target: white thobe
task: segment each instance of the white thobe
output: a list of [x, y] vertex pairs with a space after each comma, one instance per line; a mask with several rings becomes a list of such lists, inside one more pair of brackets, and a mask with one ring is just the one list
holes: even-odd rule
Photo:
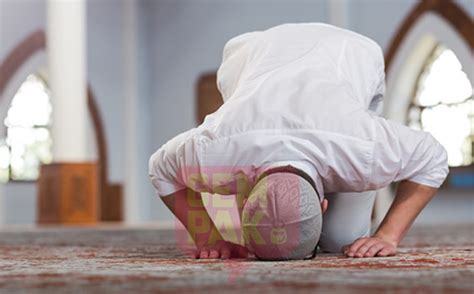
[[[400, 124], [389, 121], [379, 116], [384, 89], [384, 61], [382, 51], [375, 42], [364, 36], [328, 25], [307, 23], [282, 25], [263, 31], [247, 33], [231, 39], [224, 48], [223, 61], [218, 71], [218, 86], [225, 103], [199, 126], [179, 135], [162, 146], [150, 158], [150, 177], [158, 195], [165, 196], [187, 187], [202, 192], [226, 194], [235, 194], [235, 182], [244, 175], [252, 183], [265, 169], [276, 166], [291, 165], [303, 170], [313, 178], [319, 195], [335, 192], [358, 192], [378, 189], [395, 181], [406, 180], [438, 188], [448, 174], [447, 157], [444, 148], [428, 133], [411, 129]], [[226, 173], [217, 180], [210, 180], [216, 173]], [[198, 176], [200, 185], [195, 185]]]

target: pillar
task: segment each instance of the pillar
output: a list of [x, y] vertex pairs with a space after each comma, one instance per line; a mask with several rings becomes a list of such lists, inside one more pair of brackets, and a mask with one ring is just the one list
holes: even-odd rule
[[53, 114], [52, 136], [53, 140], [53, 157], [55, 162], [81, 162], [87, 159], [87, 114], [86, 73], [85, 0], [48, 0], [47, 9], [47, 39], [49, 82], [52, 94]]
[[52, 132], [53, 148], [53, 163], [41, 167], [40, 176], [38, 182], [38, 223], [73, 224], [86, 224], [95, 223], [100, 219], [98, 166], [97, 162], [87, 162], [90, 152], [88, 148], [88, 112], [86, 82], [86, 0], [47, 0], [47, 44], [49, 79], [53, 110]]

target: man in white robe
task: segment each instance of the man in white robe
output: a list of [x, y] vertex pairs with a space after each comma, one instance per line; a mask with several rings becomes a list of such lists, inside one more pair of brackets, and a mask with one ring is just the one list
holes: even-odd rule
[[[224, 48], [223, 61], [218, 71], [217, 82], [225, 103], [214, 113], [209, 115], [201, 125], [177, 136], [158, 149], [150, 159], [150, 177], [157, 193], [189, 231], [197, 246], [197, 258], [224, 258], [246, 256], [245, 247], [222, 240], [215, 226], [206, 234], [198, 234], [187, 221], [188, 199], [202, 192], [237, 195], [240, 204], [265, 170], [288, 166], [300, 171], [311, 178], [325, 213], [319, 246], [325, 252], [342, 252], [349, 257], [387, 256], [395, 254], [397, 246], [416, 217], [433, 196], [448, 174], [447, 157], [444, 148], [429, 134], [380, 118], [384, 88], [384, 61], [382, 51], [376, 43], [368, 38], [350, 31], [323, 24], [284, 24], [264, 31], [247, 33], [231, 39]], [[383, 222], [374, 234], [370, 236], [370, 222], [376, 189], [387, 186], [393, 182], [400, 182], [395, 199]], [[226, 177], [217, 181], [208, 181], [209, 173], [225, 170]], [[240, 189], [237, 181], [245, 177], [247, 189]], [[201, 201], [202, 217], [208, 217]]]

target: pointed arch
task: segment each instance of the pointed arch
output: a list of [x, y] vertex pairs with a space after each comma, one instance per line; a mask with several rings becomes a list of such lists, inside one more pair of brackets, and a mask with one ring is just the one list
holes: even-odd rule
[[470, 47], [471, 51], [474, 51], [474, 34], [472, 33], [474, 30], [474, 21], [465, 11], [452, 1], [438, 0], [427, 0], [425, 1], [420, 1], [407, 16], [400, 26], [389, 44], [387, 52], [385, 55], [385, 62], [386, 72], [388, 72], [397, 53], [400, 47], [411, 30], [423, 14], [430, 12], [434, 13], [441, 17], [449, 23], [463, 38]]
[[[99, 170], [100, 200], [103, 204], [107, 203], [108, 206], [120, 206], [121, 201], [116, 198], [121, 198], [122, 191], [120, 185], [108, 183], [108, 162], [107, 145], [104, 126], [98, 106], [90, 84], [88, 82], [87, 89], [87, 100], [88, 108], [92, 121], [98, 155]], [[38, 52], [46, 49], [46, 36], [43, 30], [39, 30], [32, 33], [11, 50], [4, 60], [0, 64], [0, 100], [7, 86], [23, 64], [27, 62], [32, 56]], [[102, 220], [121, 220], [122, 218], [120, 211], [121, 206], [116, 209], [108, 209], [102, 212]], [[115, 203], [108, 203], [114, 198]]]

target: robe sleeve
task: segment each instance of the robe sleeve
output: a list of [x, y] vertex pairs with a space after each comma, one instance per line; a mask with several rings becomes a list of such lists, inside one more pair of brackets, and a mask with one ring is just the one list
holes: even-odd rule
[[446, 178], [449, 172], [447, 160], [447, 154], [443, 146], [429, 133], [415, 130], [400, 124], [386, 120], [380, 117], [374, 117], [377, 137], [374, 146], [374, 154], [371, 178], [371, 188], [377, 189], [396, 181], [406, 180], [436, 188], [440, 187]]
[[186, 188], [185, 179], [186, 169], [189, 163], [187, 161], [193, 155], [189, 152], [193, 151], [188, 149], [193, 146], [192, 141], [195, 129], [192, 129], [179, 135], [170, 140], [157, 150], [151, 157], [149, 161], [149, 175], [153, 186], [158, 196], [162, 197], [169, 195]]

